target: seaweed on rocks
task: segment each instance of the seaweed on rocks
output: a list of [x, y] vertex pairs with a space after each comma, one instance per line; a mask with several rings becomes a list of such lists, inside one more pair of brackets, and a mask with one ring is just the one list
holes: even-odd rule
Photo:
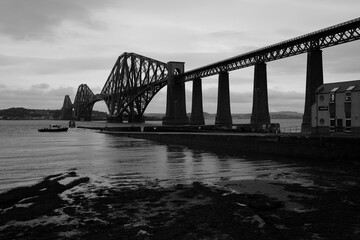
[[65, 185], [58, 182], [68, 177], [75, 178], [77, 175], [73, 172], [69, 172], [64, 174], [58, 174], [46, 177], [40, 182], [32, 186], [15, 188], [4, 193], [0, 194], [0, 207], [1, 211], [0, 220], [0, 226], [12, 220], [20, 221], [24, 221], [36, 218], [43, 215], [55, 215], [54, 210], [60, 207], [64, 202], [59, 196], [59, 194], [82, 183], [88, 182], [90, 178], [86, 177], [78, 178]]
[[[114, 184], [98, 186], [87, 177], [80, 177], [74, 172], [49, 176], [34, 186], [11, 190], [0, 195], [0, 239], [98, 239], [173, 240], [210, 239], [230, 240], [237, 239], [253, 240], [295, 239], [360, 239], [360, 217], [357, 213], [360, 208], [359, 187], [355, 183], [340, 191], [335, 189], [323, 190], [305, 187], [295, 184], [285, 184], [274, 189], [284, 191], [289, 197], [280, 200], [260, 193], [249, 193], [245, 191], [235, 191], [219, 186], [208, 185], [198, 182], [162, 187], [156, 180], [131, 187], [125, 187]], [[255, 184], [248, 181], [241, 182], [251, 187], [269, 187], [269, 183], [259, 181]], [[295, 201], [305, 209], [290, 209], [285, 201]]]

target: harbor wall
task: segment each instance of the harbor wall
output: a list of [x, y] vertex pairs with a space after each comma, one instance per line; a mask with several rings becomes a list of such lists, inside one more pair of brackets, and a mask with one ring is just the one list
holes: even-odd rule
[[357, 146], [360, 146], [360, 138], [356, 137], [340, 136], [318, 136], [312, 135], [260, 134], [242, 134], [220, 133], [195, 133], [173, 132], [174, 133], [164, 132], [108, 132], [110, 133], [128, 137], [146, 139], [160, 142], [168, 144], [176, 144], [201, 148], [223, 150], [240, 153], [250, 152], [268, 154], [291, 157], [327, 161], [351, 161], [360, 159], [360, 151]]

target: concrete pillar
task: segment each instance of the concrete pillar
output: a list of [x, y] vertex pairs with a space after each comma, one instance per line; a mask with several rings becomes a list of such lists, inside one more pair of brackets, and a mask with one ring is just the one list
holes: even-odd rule
[[215, 121], [215, 125], [232, 125], [232, 120], [230, 104], [229, 82], [229, 73], [227, 72], [221, 72], [220, 74], [219, 72], [218, 87], [218, 94], [217, 109], [217, 113]]
[[168, 62], [167, 64], [168, 76], [167, 91], [166, 114], [163, 120], [163, 125], [185, 125], [189, 123], [189, 119], [186, 112], [185, 86], [185, 83], [176, 83], [176, 75], [184, 72], [184, 62]]
[[190, 119], [190, 125], [203, 125], [205, 124], [203, 112], [202, 90], [202, 82], [201, 78], [197, 78], [193, 80], [192, 102], [192, 111]]
[[323, 71], [322, 54], [322, 50], [318, 49], [308, 51], [307, 60], [307, 64], [306, 85], [305, 102], [303, 119], [302, 126], [302, 133], [311, 133], [311, 129], [312, 113], [311, 108], [315, 101], [315, 92], [323, 83]]
[[253, 103], [251, 119], [251, 124], [269, 124], [270, 122], [270, 117], [268, 104], [267, 81], [267, 76], [266, 63], [256, 63], [254, 69], [254, 80], [253, 99]]

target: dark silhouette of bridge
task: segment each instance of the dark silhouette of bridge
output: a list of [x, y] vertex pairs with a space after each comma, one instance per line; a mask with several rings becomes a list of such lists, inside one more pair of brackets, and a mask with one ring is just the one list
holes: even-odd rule
[[[69, 108], [74, 107], [74, 117], [80, 119], [91, 120], [91, 113], [94, 103], [101, 100], [105, 101], [112, 119], [121, 122], [124, 116], [128, 118], [129, 122], [144, 122], [144, 111], [152, 99], [163, 87], [167, 86], [166, 114], [163, 120], [163, 125], [204, 125], [202, 94], [202, 78], [218, 75], [218, 101], [215, 125], [232, 125], [229, 88], [229, 72], [254, 65], [254, 78], [253, 101], [251, 124], [266, 124], [270, 123], [267, 88], [267, 68], [266, 63], [272, 61], [297, 55], [307, 53], [307, 66], [305, 103], [302, 127], [302, 132], [309, 132], [311, 128], [311, 107], [315, 101], [315, 91], [323, 82], [322, 49], [346, 43], [360, 39], [360, 17], [352, 20], [314, 32], [266, 47], [185, 72], [183, 62], [171, 62], [165, 63], [133, 53], [123, 53], [117, 60], [100, 94], [94, 94], [86, 84], [79, 85], [74, 104], [70, 104], [65, 96], [63, 112], [69, 112]], [[189, 120], [186, 112], [185, 95], [185, 84], [189, 81], [193, 81], [192, 112]]]
[[[74, 103], [70, 106], [74, 108], [74, 117], [77, 119], [91, 120], [91, 115], [94, 104], [99, 101], [105, 101], [111, 116], [111, 120], [121, 122], [124, 115], [132, 122], [140, 122], [144, 121], [144, 113], [146, 108], [152, 99], [167, 83], [166, 79], [168, 74], [167, 68], [167, 64], [156, 60], [133, 53], [128, 53], [124, 52], [117, 60], [100, 94], [94, 94], [90, 88], [85, 84], [81, 84], [78, 88]], [[63, 112], [69, 108], [68, 100], [66, 96], [64, 103]]]

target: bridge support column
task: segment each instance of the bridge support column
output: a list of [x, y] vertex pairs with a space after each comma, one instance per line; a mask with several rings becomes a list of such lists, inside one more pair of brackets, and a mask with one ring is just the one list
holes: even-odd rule
[[186, 112], [185, 88], [185, 83], [176, 83], [176, 75], [180, 74], [184, 72], [184, 62], [168, 62], [167, 65], [168, 72], [167, 95], [166, 110], [166, 114], [163, 120], [163, 125], [185, 125], [189, 123], [189, 119]]
[[219, 73], [218, 86], [218, 92], [217, 109], [217, 113], [215, 121], [215, 125], [232, 125], [232, 120], [230, 103], [229, 82], [229, 73], [227, 72], [221, 72]]
[[193, 80], [193, 84], [192, 101], [192, 112], [190, 118], [190, 125], [203, 125], [205, 124], [203, 110], [202, 90], [202, 82], [201, 78], [197, 78]]
[[322, 54], [322, 50], [316, 49], [317, 50], [312, 50], [308, 52], [307, 59], [307, 64], [306, 85], [305, 102], [303, 119], [302, 126], [302, 133], [311, 133], [311, 129], [312, 113], [311, 108], [315, 101], [315, 92], [323, 83], [323, 73]]
[[251, 119], [251, 124], [269, 124], [270, 122], [270, 117], [268, 103], [267, 77], [266, 63], [260, 62], [262, 63], [256, 63], [254, 69], [254, 80], [253, 99], [253, 103]]

